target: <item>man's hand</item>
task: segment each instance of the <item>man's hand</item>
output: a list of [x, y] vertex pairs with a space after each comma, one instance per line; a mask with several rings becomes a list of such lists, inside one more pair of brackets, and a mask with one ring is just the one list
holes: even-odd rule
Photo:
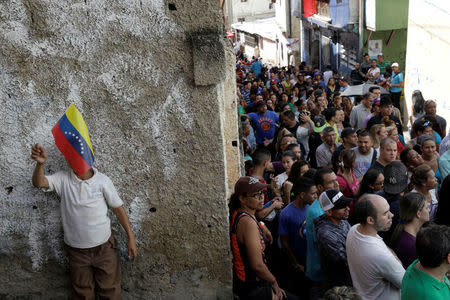
[[128, 239], [128, 256], [131, 261], [135, 261], [136, 258], [138, 253], [138, 250], [134, 236], [132, 236], [132, 237]]
[[36, 143], [33, 147], [32, 145], [31, 154], [31, 158], [37, 162], [41, 164], [44, 164], [47, 158], [47, 155], [45, 149], [41, 145], [37, 144]]

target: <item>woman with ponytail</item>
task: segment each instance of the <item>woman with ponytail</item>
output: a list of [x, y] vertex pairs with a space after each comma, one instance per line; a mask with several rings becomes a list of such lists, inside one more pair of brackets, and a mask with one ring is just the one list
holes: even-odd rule
[[233, 255], [233, 278], [234, 292], [242, 299], [297, 299], [279, 287], [276, 279], [267, 267], [267, 263], [264, 252], [268, 244], [272, 242], [272, 237], [270, 233], [264, 225], [256, 220], [255, 215], [256, 209], [263, 209], [264, 199], [264, 195], [268, 185], [261, 183], [257, 178], [245, 176], [240, 178], [237, 182], [229, 203], [230, 215], [230, 235], [231, 247]]
[[404, 195], [399, 202], [399, 208], [400, 218], [404, 223], [397, 225], [391, 239], [391, 244], [394, 251], [402, 263], [405, 269], [417, 258], [415, 243], [417, 233], [425, 222], [429, 222], [430, 207], [426, 200], [425, 196], [416, 192], [411, 192]]

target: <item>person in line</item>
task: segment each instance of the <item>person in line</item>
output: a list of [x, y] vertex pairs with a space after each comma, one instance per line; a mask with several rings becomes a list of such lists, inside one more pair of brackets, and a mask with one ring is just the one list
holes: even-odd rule
[[119, 257], [117, 247], [117, 242], [111, 230], [111, 222], [108, 216], [108, 207], [111, 207], [120, 224], [127, 234], [128, 238], [128, 257], [134, 261], [138, 253], [136, 242], [127, 215], [123, 206], [123, 202], [119, 196], [115, 187], [110, 178], [100, 172], [95, 168], [91, 168], [82, 175], [77, 174], [73, 170], [67, 171], [60, 171], [51, 175], [44, 175], [44, 167], [47, 157], [45, 148], [37, 144], [31, 148], [31, 158], [37, 162], [32, 177], [33, 186], [44, 189], [48, 192], [55, 191], [61, 199], [61, 212], [64, 235], [64, 241], [67, 247], [72, 284], [76, 298], [85, 299], [94, 299], [96, 294], [101, 298], [116, 299], [121, 299], [121, 277]]
[[354, 106], [350, 114], [350, 125], [356, 129], [359, 129], [364, 128], [364, 122], [367, 117], [371, 114], [371, 108], [372, 100], [371, 93], [368, 93], [364, 95], [359, 105]]
[[280, 245], [288, 260], [288, 265], [287, 284], [292, 292], [295, 289], [297, 296], [302, 293], [307, 294], [308, 287], [308, 283], [305, 276], [306, 250], [305, 222], [307, 211], [310, 206], [317, 198], [317, 189], [313, 181], [308, 178], [298, 178], [294, 183], [292, 190], [292, 202], [281, 211], [279, 223], [279, 231]]
[[401, 263], [392, 250], [388, 248], [377, 232], [388, 231], [392, 223], [392, 214], [389, 210], [389, 205], [385, 199], [378, 195], [370, 194], [366, 194], [359, 199], [355, 206], [355, 213], [358, 217], [360, 223], [353, 225], [349, 231], [347, 236], [346, 245], [347, 259], [353, 284], [360, 294], [361, 298], [365, 300], [380, 299], [400, 299], [400, 292], [402, 280], [405, 271]]
[[357, 194], [357, 198], [359, 199], [362, 195], [367, 194], [365, 193], [375, 194], [379, 191], [383, 190], [384, 184], [384, 177], [383, 172], [382, 172], [378, 169], [373, 168], [367, 171], [362, 178], [361, 182], [360, 182]]
[[263, 100], [256, 103], [256, 108], [257, 112], [248, 114], [251, 124], [255, 132], [257, 145], [266, 147], [271, 144], [274, 138], [276, 127], [279, 121], [279, 117], [278, 114], [272, 111], [268, 111], [266, 105]]
[[424, 165], [425, 164], [431, 167], [438, 182], [440, 182], [441, 178], [440, 179], [439, 164], [439, 159], [440, 159], [439, 155], [436, 151], [436, 146], [435, 139], [431, 136], [427, 135], [423, 135], [418, 138], [418, 141], [421, 146], [422, 157], [424, 161]]
[[332, 168], [332, 154], [336, 148], [341, 144], [336, 142], [336, 133], [333, 127], [328, 126], [323, 129], [322, 136], [323, 143], [317, 148], [316, 153], [317, 168]]
[[355, 166], [353, 171], [359, 182], [361, 182], [363, 175], [369, 170], [370, 166], [374, 164], [377, 158], [378, 153], [372, 147], [372, 141], [370, 137], [369, 132], [365, 129], [361, 129], [357, 131], [358, 140], [357, 141], [357, 147], [354, 147], [353, 150], [356, 155], [355, 162]]
[[[322, 209], [318, 200], [315, 200], [308, 210], [306, 218], [307, 257], [306, 266], [306, 276], [311, 282], [311, 288], [310, 299], [319, 299], [321, 292], [321, 285], [323, 278], [320, 261], [320, 256], [318, 248], [317, 239], [314, 224], [314, 220], [325, 213]], [[336, 175], [331, 169], [323, 168], [318, 170], [314, 176], [314, 181], [318, 191], [319, 197], [325, 190], [332, 189], [338, 189], [339, 187]]]
[[346, 248], [346, 240], [347, 234], [351, 226], [347, 220], [349, 216], [349, 206], [353, 199], [344, 196], [339, 190], [333, 189], [329, 189], [322, 193], [319, 198], [319, 202], [325, 214], [315, 219], [314, 224], [317, 238], [322, 270], [324, 277], [322, 288], [324, 292], [334, 286], [351, 286], [352, 282], [347, 261]]
[[[441, 138], [443, 138], [447, 135], [446, 130], [447, 123], [445, 119], [442, 117], [436, 114], [437, 113], [436, 108], [436, 102], [433, 100], [427, 100], [424, 105], [425, 115], [421, 118], [416, 119], [413, 124], [412, 126], [412, 130], [413, 134], [415, 132], [415, 128], [420, 125], [424, 118], [425, 117], [431, 116], [431, 117], [435, 118], [442, 133]], [[413, 139], [416, 136], [412, 136]]]
[[[265, 173], [268, 169], [270, 165], [271, 161], [271, 155], [269, 150], [265, 148], [256, 149], [252, 156], [253, 166], [251, 176], [258, 179], [261, 183], [266, 184], [266, 180], [264, 178]], [[272, 213], [275, 209], [280, 210], [284, 205], [280, 198], [273, 198], [270, 204], [261, 209], [256, 209], [255, 215], [258, 220], [262, 220]], [[267, 191], [267, 187], [263, 190], [266, 192], [265, 195], [264, 204], [268, 203], [269, 199]]]
[[344, 149], [340, 154], [338, 160], [338, 167], [336, 173], [338, 178], [339, 186], [340, 191], [347, 197], [355, 200], [356, 202], [357, 198], [356, 196], [359, 186], [359, 182], [355, 175], [353, 171], [355, 165], [356, 153], [351, 149]]
[[414, 169], [412, 174], [411, 181], [414, 187], [410, 192], [417, 192], [421, 194], [426, 198], [427, 204], [430, 208], [429, 218], [432, 222], [435, 217], [438, 204], [436, 189], [437, 185], [437, 180], [433, 171], [428, 165], [424, 164]]
[[379, 149], [381, 140], [382, 140], [388, 136], [386, 128], [384, 124], [376, 124], [370, 128], [370, 136], [373, 142], [372, 148], [373, 147], [379, 154]]
[[380, 154], [376, 161], [372, 165], [370, 168], [374, 168], [379, 170], [384, 173], [384, 169], [387, 165], [395, 160], [397, 156], [397, 145], [395, 141], [389, 138], [386, 138], [381, 141], [380, 146]]
[[393, 110], [393, 105], [390, 97], [388, 96], [382, 96], [380, 102], [379, 109], [380, 113], [375, 116], [372, 117], [367, 123], [367, 128], [369, 131], [371, 127], [376, 124], [381, 124], [384, 117], [385, 118], [386, 117], [394, 122], [397, 129], [400, 134], [403, 132], [402, 129], [402, 125], [400, 119], [396, 116], [392, 114]]
[[341, 135], [342, 144], [336, 148], [332, 155], [332, 161], [333, 169], [336, 169], [341, 151], [345, 149], [351, 149], [357, 146], [358, 138], [356, 131], [356, 130], [350, 127], [347, 127], [342, 130], [340, 137]]
[[430, 208], [426, 201], [425, 197], [421, 194], [416, 192], [411, 192], [406, 194], [401, 198], [399, 207], [400, 217], [404, 223], [398, 224], [395, 229], [392, 236], [391, 241], [392, 248], [401, 261], [404, 268], [406, 269], [417, 257], [415, 245], [417, 232], [421, 229], [423, 224], [429, 221]]
[[443, 225], [431, 225], [420, 230], [417, 235], [416, 244], [418, 259], [413, 262], [407, 269], [403, 279], [401, 295], [401, 300], [417, 300], [421, 299], [434, 300], [439, 300], [450, 299], [450, 281], [447, 275], [450, 270], [450, 227]]
[[[395, 61], [391, 66], [393, 73], [392, 72], [392, 77], [390, 82], [388, 82], [389, 89], [392, 99], [392, 101], [395, 107], [400, 110], [400, 99], [402, 91], [402, 89], [404, 86], [404, 79], [403, 74], [399, 69], [399, 64]], [[403, 132], [400, 129], [399, 132]]]
[[230, 239], [233, 258], [233, 287], [236, 294], [243, 299], [297, 299], [296, 297], [286, 292], [279, 287], [277, 280], [267, 267], [267, 263], [264, 252], [271, 241], [272, 237], [267, 228], [256, 220], [255, 215], [256, 210], [262, 208], [264, 200], [264, 189], [268, 186], [262, 183], [256, 178], [246, 176], [239, 179], [235, 185], [234, 192], [231, 196], [229, 204], [230, 216]]
[[392, 226], [388, 231], [382, 232], [380, 234], [384, 240], [387, 245], [390, 245], [391, 239], [392, 234], [396, 226], [400, 221], [399, 207], [399, 203], [401, 199], [404, 194], [408, 189], [408, 180], [407, 169], [401, 162], [397, 161], [393, 161], [385, 167], [384, 172], [384, 180], [383, 189], [376, 193], [381, 196], [388, 201], [390, 207], [390, 211], [393, 215], [392, 220]]

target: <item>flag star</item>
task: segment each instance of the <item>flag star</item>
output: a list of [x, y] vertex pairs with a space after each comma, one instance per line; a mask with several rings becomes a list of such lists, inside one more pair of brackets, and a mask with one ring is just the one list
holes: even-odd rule
[[71, 135], [71, 132], [69, 130], [68, 134]]
[[81, 150], [81, 154], [84, 154], [83, 150], [82, 152]]
[[72, 136], [75, 136], [75, 134], [72, 134]]
[[67, 131], [65, 131], [65, 134], [67, 134]]

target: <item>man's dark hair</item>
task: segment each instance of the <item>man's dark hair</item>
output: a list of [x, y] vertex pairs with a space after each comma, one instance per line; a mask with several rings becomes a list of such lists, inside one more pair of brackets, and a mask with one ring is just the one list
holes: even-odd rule
[[313, 180], [309, 178], [301, 177], [300, 177], [296, 179], [293, 184], [292, 191], [293, 195], [292, 200], [300, 193], [302, 192], [306, 193], [310, 191], [311, 187], [315, 185]]
[[240, 117], [240, 121], [243, 122], [247, 121], [249, 118], [247, 115], [241, 115]]
[[357, 221], [358, 222], [362, 224], [367, 224], [367, 217], [371, 217], [375, 219], [376, 221], [377, 217], [377, 211], [370, 198], [374, 196], [373, 194], [365, 194], [356, 202], [355, 207], [355, 214]]
[[385, 95], [381, 97], [380, 103], [380, 107], [386, 106], [388, 105], [392, 105], [393, 103], [390, 97], [386, 95]]
[[252, 157], [254, 167], [255, 166], [260, 165], [264, 162], [262, 161], [268, 160], [271, 158], [271, 154], [269, 150], [265, 148], [258, 148], [253, 152]]
[[372, 92], [376, 89], [379, 89], [381, 91], [380, 87], [376, 86], [373, 86], [369, 88], [369, 92], [372, 93], [374, 93]]
[[370, 134], [368, 130], [364, 129], [358, 129], [356, 133], [357, 133], [358, 138], [361, 137], [370, 136]]
[[318, 170], [317, 171], [314, 176], [314, 183], [317, 185], [323, 185], [323, 179], [324, 175], [334, 173], [332, 169], [328, 168], [322, 168]]
[[315, 179], [315, 176], [317, 172], [317, 169], [313, 168], [311, 168], [302, 176], [305, 178], [311, 178]]
[[[371, 92], [367, 93], [362, 96], [362, 99], [369, 99], [370, 95]], [[373, 88], [372, 86], [369, 90], [369, 92], [371, 88], [373, 91]]]
[[327, 127], [326, 126], [322, 132], [323, 134], [331, 132], [334, 132], [334, 128], [330, 126]]
[[294, 120], [295, 118], [295, 113], [290, 110], [288, 110], [284, 112], [283, 111], [282, 115], [289, 118], [290, 120]]
[[322, 113], [324, 116], [326, 120], [326, 121], [330, 121], [332, 117], [334, 117], [336, 114], [337, 109], [334, 107], [329, 107], [331, 108], [326, 108]]
[[431, 225], [423, 228], [418, 232], [416, 239], [416, 245], [417, 255], [421, 265], [427, 268], [436, 268], [440, 266], [447, 257], [450, 252], [450, 227], [443, 225]]

